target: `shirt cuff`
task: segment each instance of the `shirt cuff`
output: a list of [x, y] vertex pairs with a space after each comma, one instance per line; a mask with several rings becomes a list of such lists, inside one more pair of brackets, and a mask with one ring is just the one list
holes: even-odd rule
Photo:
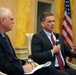
[[25, 74], [24, 66], [22, 66], [24, 72]]
[[53, 52], [52, 51], [51, 49], [52, 56], [54, 56]]

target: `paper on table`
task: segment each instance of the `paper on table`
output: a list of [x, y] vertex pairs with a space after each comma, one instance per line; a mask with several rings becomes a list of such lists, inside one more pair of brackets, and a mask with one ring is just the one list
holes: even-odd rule
[[51, 65], [51, 61], [49, 61], [44, 64], [39, 65], [30, 72], [28, 73], [23, 73], [26, 74], [32, 74], [36, 71], [42, 68], [47, 67]]

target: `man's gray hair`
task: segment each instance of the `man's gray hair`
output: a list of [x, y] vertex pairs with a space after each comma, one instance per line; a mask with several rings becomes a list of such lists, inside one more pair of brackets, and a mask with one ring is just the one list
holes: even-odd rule
[[10, 10], [9, 9], [4, 7], [0, 7], [0, 18], [1, 16], [4, 17], [8, 17]]

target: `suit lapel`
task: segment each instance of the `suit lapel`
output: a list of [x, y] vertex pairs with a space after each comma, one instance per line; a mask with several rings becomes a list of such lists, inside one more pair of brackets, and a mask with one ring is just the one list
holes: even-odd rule
[[42, 36], [46, 39], [44, 41], [48, 42], [48, 46], [53, 47], [51, 42], [50, 42], [48, 37], [47, 36], [44, 31], [41, 32]]

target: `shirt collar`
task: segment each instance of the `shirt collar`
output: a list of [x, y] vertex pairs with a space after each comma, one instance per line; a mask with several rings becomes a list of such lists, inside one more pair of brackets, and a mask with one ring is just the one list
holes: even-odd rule
[[4, 39], [5, 35], [5, 33], [4, 35], [1, 31], [0, 33]]
[[54, 32], [50, 33], [47, 31], [43, 29], [43, 30], [47, 36], [51, 36], [51, 34], [54, 34], [52, 33]]

